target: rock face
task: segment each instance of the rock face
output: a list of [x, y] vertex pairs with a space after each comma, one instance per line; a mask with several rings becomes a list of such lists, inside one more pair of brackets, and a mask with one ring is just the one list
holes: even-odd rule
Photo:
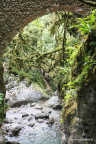
[[96, 75], [95, 77], [91, 75], [88, 84], [81, 88], [80, 92], [79, 93], [78, 101], [79, 105], [78, 106], [78, 110], [79, 118], [80, 118], [83, 130], [84, 135], [85, 134], [84, 136], [90, 138], [94, 138], [92, 139], [96, 138]]
[[[78, 115], [80, 119], [84, 135], [83, 133], [83, 135], [88, 138], [91, 139], [95, 140], [95, 144], [96, 142], [96, 72], [94, 71], [95, 67], [95, 63], [94, 65], [93, 63], [88, 72], [87, 80], [88, 82], [83, 83], [83, 84], [78, 94], [79, 95], [78, 98]], [[96, 31], [91, 31], [93, 32], [89, 33], [88, 39], [87, 39], [85, 47], [86, 52], [87, 54], [90, 50], [90, 55], [95, 62], [96, 58], [96, 45], [91, 45], [91, 43], [95, 43], [96, 39]]]
[[[86, 78], [84, 79], [83, 80], [82, 84], [80, 85], [81, 87], [78, 91], [77, 104], [77, 108], [75, 114], [77, 116], [77, 120], [75, 120], [75, 122], [72, 127], [72, 121], [67, 125], [69, 129], [69, 134], [70, 136], [68, 140], [68, 144], [92, 144], [90, 143], [95, 144], [96, 142], [96, 72], [94, 70], [96, 66], [95, 64], [91, 62], [92, 64], [88, 69]], [[91, 33], [89, 33], [88, 39], [86, 41], [84, 48], [86, 55], [90, 53], [90, 57], [92, 57], [92, 61], [95, 61], [96, 59], [96, 45], [93, 44], [96, 40], [96, 31], [91, 31]], [[78, 73], [78, 69], [79, 67], [79, 72], [81, 75], [82, 71], [82, 67], [84, 64], [83, 58], [85, 58], [85, 53], [83, 56], [82, 50], [79, 56], [78, 55], [79, 62], [81, 62], [77, 69], [77, 73]], [[93, 45], [91, 45], [92, 43]], [[71, 120], [71, 117], [70, 118]], [[68, 119], [67, 120], [68, 122]]]

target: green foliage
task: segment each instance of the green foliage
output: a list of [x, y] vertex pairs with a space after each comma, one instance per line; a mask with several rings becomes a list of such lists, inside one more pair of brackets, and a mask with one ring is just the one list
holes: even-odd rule
[[[78, 22], [78, 26], [76, 23], [75, 27], [79, 28], [78, 29], [79, 37], [75, 38], [75, 40], [74, 42], [74, 38], [72, 38], [72, 42], [70, 43], [67, 37], [67, 44], [65, 50], [66, 57], [64, 62], [64, 66], [63, 68], [59, 68], [59, 77], [61, 86], [60, 93], [61, 93], [60, 95], [63, 99], [64, 97], [64, 104], [72, 99], [76, 100], [78, 90], [83, 86], [81, 85], [88, 83], [88, 78], [90, 70], [91, 72], [95, 72], [96, 65], [96, 61], [95, 59], [96, 55], [96, 51], [95, 50], [96, 46], [95, 39], [93, 39], [93, 41], [89, 38], [88, 40], [88, 38], [91, 32], [96, 29], [95, 27], [96, 15], [96, 10], [93, 10], [91, 14], [85, 18], [77, 18]], [[81, 34], [83, 34], [82, 38], [81, 35]], [[74, 24], [73, 25], [72, 27], [74, 27]]]
[[2, 93], [0, 93], [0, 124], [1, 124], [4, 118], [4, 94]]
[[76, 25], [74, 26], [77, 27], [78, 27], [80, 31], [83, 35], [86, 34], [87, 34], [93, 30], [94, 29], [96, 29], [96, 10], [93, 10], [91, 14], [88, 16], [84, 18], [78, 18], [78, 23], [80, 24]]
[[0, 93], [0, 105], [4, 104], [3, 103], [4, 95], [3, 93]]
[[[47, 78], [45, 78], [46, 73], [47, 74], [49, 78], [49, 72], [51, 73], [51, 68], [53, 72], [55, 61], [55, 53], [56, 41], [54, 37], [55, 36], [50, 36], [49, 26], [52, 20], [52, 16], [53, 18], [54, 14], [49, 14], [30, 23], [25, 27], [23, 31], [19, 32], [18, 34], [9, 45], [7, 49], [7, 51], [4, 56], [6, 61], [9, 73], [12, 73], [16, 75], [19, 75], [20, 80], [24, 79], [25, 78], [27, 79], [29, 83], [35, 82], [39, 84], [41, 87], [45, 88], [46, 86], [46, 82], [45, 82]], [[49, 83], [52, 85], [53, 89], [54, 89], [54, 84], [51, 79], [53, 78], [50, 78]], [[58, 54], [58, 48], [57, 51], [57, 56]], [[51, 62], [54, 61], [54, 64]], [[56, 63], [58, 63], [57, 60]]]
[[[82, 87], [83, 82], [84, 83], [87, 83], [88, 81], [88, 75], [90, 71], [94, 71], [93, 68], [94, 70], [94, 65], [96, 65], [95, 54], [96, 56], [95, 46], [96, 48], [96, 43], [94, 37], [92, 37], [95, 29], [96, 29], [96, 22], [95, 24], [96, 20], [96, 10], [93, 10], [91, 14], [85, 18], [81, 19], [82, 18], [77, 19], [79, 20], [79, 24], [78, 25], [74, 25], [76, 26], [80, 29], [79, 30], [84, 36], [83, 35], [83, 43], [84, 43], [81, 47], [77, 54], [76, 58], [74, 65], [75, 64], [75, 69], [74, 67], [73, 71], [75, 72], [72, 72], [76, 75], [73, 80], [72, 85], [80, 87]], [[85, 36], [86, 35], [87, 33], [87, 36]], [[91, 40], [90, 38], [91, 36]], [[77, 63], [76, 65], [75, 62], [76, 64]]]

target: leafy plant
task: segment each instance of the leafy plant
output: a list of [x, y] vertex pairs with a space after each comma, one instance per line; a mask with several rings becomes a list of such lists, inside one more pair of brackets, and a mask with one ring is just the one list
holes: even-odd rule
[[96, 28], [96, 10], [93, 10], [91, 13], [91, 14], [84, 18], [80, 18], [76, 19], [78, 20], [78, 25], [76, 25], [74, 26], [80, 29], [78, 30], [82, 33], [81, 34], [85, 35], [83, 34], [88, 34], [90, 32], [94, 29]]
[[4, 118], [5, 111], [4, 100], [4, 94], [2, 93], [0, 93], [0, 124], [1, 124]]
[[4, 104], [3, 103], [4, 98], [4, 94], [2, 93], [0, 93], [0, 105]]

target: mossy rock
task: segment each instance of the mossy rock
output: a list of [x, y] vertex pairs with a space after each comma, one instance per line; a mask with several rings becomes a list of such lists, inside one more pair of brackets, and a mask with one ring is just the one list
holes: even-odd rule
[[72, 124], [74, 119], [76, 115], [77, 109], [77, 105], [76, 101], [71, 99], [72, 100], [68, 100], [70, 101], [64, 105], [63, 114], [63, 116], [64, 124], [67, 120], [67, 124], [68, 123], [71, 125]]

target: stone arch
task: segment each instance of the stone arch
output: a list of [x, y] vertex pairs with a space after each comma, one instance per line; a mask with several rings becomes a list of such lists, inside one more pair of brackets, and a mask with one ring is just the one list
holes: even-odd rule
[[77, 13], [86, 14], [84, 13], [88, 12], [89, 8], [86, 4], [83, 3], [78, 0], [43, 0], [2, 0], [0, 3], [0, 55], [2, 55], [4, 51], [5, 46], [6, 48], [7, 43], [11, 41], [11, 39], [15, 36], [17, 32], [27, 24], [38, 17], [54, 11], [61, 10], [69, 11]]

